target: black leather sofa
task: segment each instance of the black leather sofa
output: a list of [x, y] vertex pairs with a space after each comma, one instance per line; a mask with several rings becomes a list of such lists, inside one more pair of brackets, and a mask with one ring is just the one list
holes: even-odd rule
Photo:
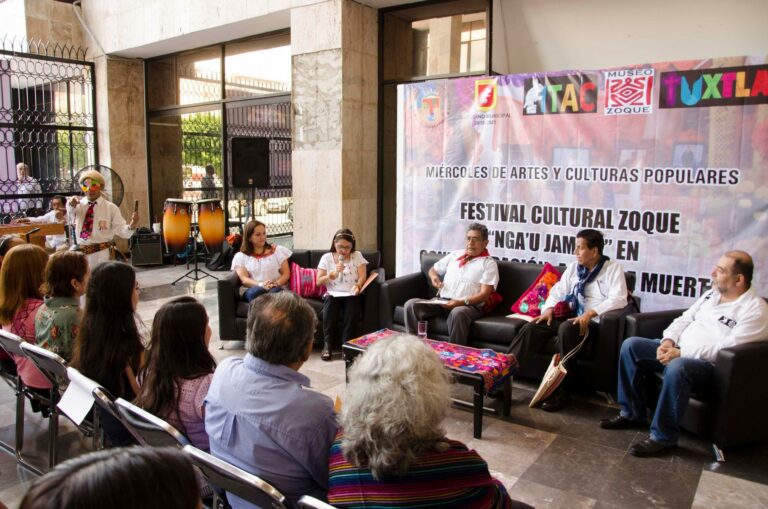
[[[768, 337], [765, 341], [743, 344], [720, 350], [716, 358], [713, 378], [709, 388], [690, 397], [688, 408], [680, 423], [681, 427], [713, 442], [716, 446], [723, 448], [768, 439]], [[625, 337], [637, 336], [651, 338], [661, 338], [663, 330], [686, 310], [680, 309], [629, 315], [626, 320]], [[650, 388], [659, 387], [659, 379], [649, 381]]]
[[[504, 299], [491, 313], [475, 321], [471, 327], [469, 347], [488, 348], [502, 352], [506, 351], [512, 339], [525, 322], [520, 319], [507, 318], [511, 306], [534, 281], [542, 269], [542, 265], [502, 261], [498, 262], [500, 279], [497, 290]], [[623, 339], [624, 316], [638, 310], [632, 302], [623, 309], [608, 312], [601, 319], [598, 337], [589, 341], [577, 355], [576, 384], [586, 389], [611, 393], [616, 393], [617, 367], [619, 348]], [[405, 331], [404, 303], [411, 298], [432, 298], [436, 290], [429, 284], [428, 271], [442, 255], [426, 253], [421, 256], [421, 271], [386, 281], [381, 285], [381, 326], [395, 330]], [[528, 366], [521, 366], [518, 376], [539, 381], [557, 349], [554, 337]], [[430, 338], [448, 341], [447, 321], [441, 318], [431, 319], [428, 328]], [[627, 273], [627, 282], [630, 289], [634, 288], [635, 278], [633, 273]]]
[[[228, 277], [220, 279], [217, 283], [217, 289], [219, 320], [219, 336], [222, 341], [234, 340], [245, 341], [248, 304], [240, 299], [239, 294], [240, 280], [236, 273], [232, 272]], [[368, 263], [368, 275], [372, 272], [378, 273], [378, 278], [371, 283], [364, 293], [360, 316], [357, 322], [357, 333], [362, 334], [376, 330], [378, 325], [379, 299], [380, 286], [384, 279], [384, 269], [380, 267], [382, 257], [378, 251], [360, 251]], [[322, 256], [328, 250], [311, 250], [295, 249], [289, 260], [289, 264], [295, 263], [304, 268], [316, 268]], [[322, 313], [323, 301], [316, 299], [306, 299], [317, 313], [319, 322], [316, 331], [316, 341], [322, 344]]]

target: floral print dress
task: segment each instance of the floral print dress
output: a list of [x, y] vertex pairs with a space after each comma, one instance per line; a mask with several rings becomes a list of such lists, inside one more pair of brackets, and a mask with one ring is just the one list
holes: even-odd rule
[[71, 360], [71, 349], [78, 332], [81, 318], [78, 299], [69, 297], [45, 297], [44, 303], [38, 310], [35, 320], [35, 334], [36, 344], [57, 354], [67, 361]]

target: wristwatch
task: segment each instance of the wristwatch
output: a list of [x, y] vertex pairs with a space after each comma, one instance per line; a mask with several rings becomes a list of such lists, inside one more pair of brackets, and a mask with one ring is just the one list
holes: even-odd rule
[[464, 299], [464, 305], [466, 306], [470, 306], [470, 301], [468, 297]]

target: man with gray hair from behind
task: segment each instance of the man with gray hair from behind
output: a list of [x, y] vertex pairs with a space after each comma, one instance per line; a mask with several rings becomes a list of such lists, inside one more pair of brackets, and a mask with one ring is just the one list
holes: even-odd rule
[[357, 360], [349, 372], [349, 381], [340, 418], [341, 427], [331, 449], [328, 500], [335, 508], [360, 509], [376, 507], [416, 509], [420, 508], [503, 509], [529, 506], [512, 501], [502, 483], [491, 475], [487, 464], [478, 453], [460, 442], [448, 439], [442, 426], [450, 405], [450, 384], [449, 375], [441, 360], [431, 347], [414, 336], [400, 335], [377, 341]]
[[[310, 380], [298, 371], [311, 354], [317, 317], [314, 311], [304, 299], [290, 292], [264, 294], [250, 303], [247, 322], [246, 357], [228, 357], [217, 366], [205, 403], [205, 427], [209, 436], [211, 454], [260, 477], [274, 486], [293, 503], [305, 493], [324, 500], [327, 489], [329, 453], [337, 428], [333, 403], [328, 397], [309, 389]], [[234, 496], [228, 496], [231, 506], [236, 509], [254, 506]]]

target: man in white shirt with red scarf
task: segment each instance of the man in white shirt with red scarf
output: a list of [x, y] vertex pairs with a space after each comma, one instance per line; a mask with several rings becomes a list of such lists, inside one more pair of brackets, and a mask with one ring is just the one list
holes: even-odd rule
[[416, 334], [418, 321], [437, 316], [447, 317], [447, 322], [450, 342], [466, 346], [469, 339], [469, 332], [472, 322], [483, 315], [485, 303], [493, 293], [499, 281], [498, 265], [487, 250], [488, 240], [488, 229], [482, 224], [472, 223], [467, 230], [465, 249], [451, 252], [437, 262], [429, 271], [430, 282], [438, 291], [439, 303], [429, 302], [425, 303], [424, 299], [411, 299], [405, 303], [406, 331], [411, 334]]
[[90, 170], [80, 174], [79, 181], [81, 188], [85, 194], [84, 198], [72, 197], [67, 204], [68, 223], [75, 225], [75, 238], [78, 246], [88, 257], [91, 268], [110, 259], [110, 249], [115, 235], [127, 239], [131, 237], [139, 221], [138, 212], [134, 211], [132, 215], [130, 224], [127, 224], [118, 207], [103, 196], [102, 192], [105, 186], [105, 179], [98, 171]]
[[743, 251], [729, 251], [720, 258], [712, 273], [713, 288], [702, 295], [694, 304], [664, 330], [662, 339], [635, 337], [628, 338], [622, 345], [619, 362], [618, 400], [620, 407], [619, 415], [599, 422], [602, 429], [627, 429], [646, 426], [648, 410], [644, 395], [644, 374], [663, 372], [662, 388], [653, 416], [649, 437], [629, 448], [631, 454], [641, 457], [659, 456], [675, 448], [680, 433], [679, 422], [685, 413], [691, 393], [704, 389], [710, 383], [714, 370], [714, 363], [719, 350], [743, 343], [768, 339], [768, 304], [757, 293], [751, 284], [754, 267], [751, 256]]

